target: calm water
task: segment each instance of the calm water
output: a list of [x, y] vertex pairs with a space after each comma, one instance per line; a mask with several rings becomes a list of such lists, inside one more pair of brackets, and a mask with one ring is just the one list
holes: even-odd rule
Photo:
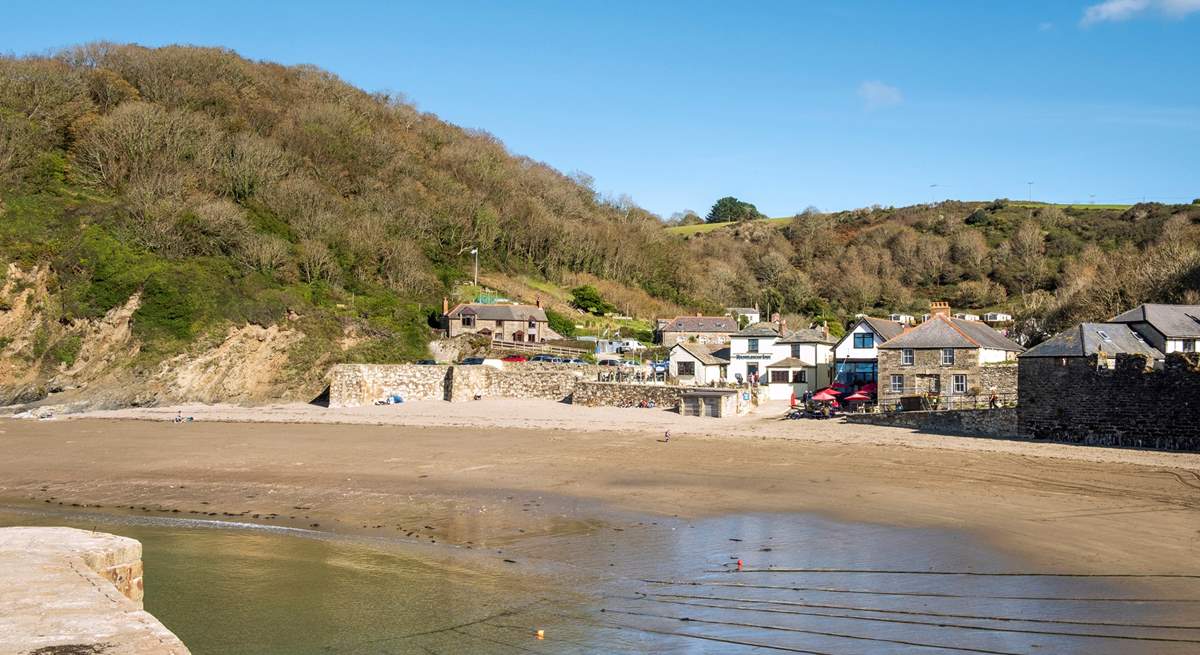
[[[315, 533], [210, 526], [185, 520], [56, 513], [14, 508], [0, 511], [0, 525], [70, 525], [122, 534], [142, 541], [146, 574], [146, 608], [183, 639], [196, 655], [234, 654], [595, 652], [746, 653], [782, 648], [833, 654], [970, 652], [989, 653], [1200, 653], [1199, 602], [1147, 602], [1139, 599], [1200, 599], [1195, 579], [1123, 581], [1098, 578], [918, 575], [910, 571], [1027, 572], [1034, 569], [955, 533], [842, 523], [801, 515], [747, 515], [695, 522], [632, 517], [588, 533], [532, 538], [505, 551], [504, 557], [426, 549], [378, 540], [335, 539]], [[761, 570], [767, 568], [903, 569], [910, 574]], [[544, 642], [533, 637], [538, 627], [547, 633]], [[740, 557], [747, 571], [733, 572]]]

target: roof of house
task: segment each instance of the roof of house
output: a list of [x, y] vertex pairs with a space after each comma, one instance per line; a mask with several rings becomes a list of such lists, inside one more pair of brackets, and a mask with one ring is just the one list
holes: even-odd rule
[[779, 337], [779, 330], [777, 324], [772, 322], [758, 322], [747, 326], [741, 330], [731, 335], [737, 337]]
[[904, 331], [905, 325], [901, 323], [887, 319], [871, 317], [863, 317], [860, 322], [865, 323], [885, 341], [889, 340], [898, 336]]
[[813, 365], [798, 358], [789, 357], [767, 365], [767, 369], [776, 368], [803, 368], [812, 366]]
[[681, 348], [692, 356], [699, 362], [704, 365], [721, 365], [729, 363], [729, 347], [712, 344], [697, 344], [681, 342], [676, 344], [672, 348]]
[[810, 328], [806, 329], [800, 329], [793, 331], [775, 343], [782, 344], [814, 343], [827, 344], [835, 344], [837, 340], [829, 335], [824, 328]]
[[681, 316], [670, 320], [660, 328], [661, 331], [680, 332], [698, 332], [733, 333], [738, 331], [738, 324], [733, 318], [726, 316]]
[[543, 308], [532, 305], [488, 304], [478, 303], [464, 303], [456, 306], [448, 312], [447, 316], [451, 318], [457, 318], [465, 314], [472, 314], [482, 320], [516, 320], [525, 321], [530, 320], [544, 322], [548, 320]]
[[1200, 305], [1184, 305], [1144, 304], [1127, 311], [1111, 319], [1111, 323], [1133, 323], [1144, 322], [1149, 324], [1166, 337], [1170, 338], [1185, 337], [1200, 337]]
[[1134, 331], [1128, 325], [1120, 323], [1083, 323], [1078, 326], [1064, 331], [1023, 353], [1020, 357], [1077, 357], [1095, 354], [1101, 351], [1107, 354], [1129, 353], [1134, 354], [1142, 354], [1152, 359], [1162, 359], [1163, 355], [1156, 349], [1148, 344]]
[[941, 314], [935, 314], [928, 320], [916, 326], [906, 329], [899, 335], [880, 345], [881, 349], [898, 349], [903, 348], [922, 349], [945, 348], [984, 348], [1008, 351], [1023, 351], [1022, 347], [982, 322], [957, 319]]

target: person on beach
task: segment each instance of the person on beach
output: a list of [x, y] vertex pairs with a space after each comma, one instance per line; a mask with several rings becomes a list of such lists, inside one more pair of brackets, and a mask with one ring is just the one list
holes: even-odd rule
[[664, 434], [664, 437], [663, 442], [665, 443], [669, 443], [671, 435], [671, 433], [669, 429], [667, 429]]

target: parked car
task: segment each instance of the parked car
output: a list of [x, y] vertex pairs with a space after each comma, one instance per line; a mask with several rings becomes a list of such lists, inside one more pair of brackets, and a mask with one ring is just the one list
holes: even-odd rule
[[485, 359], [481, 357], [470, 357], [464, 359], [459, 362], [460, 365], [481, 365], [485, 363]]
[[415, 364], [420, 365], [435, 365], [438, 363], [434, 360], [430, 359], [422, 359], [416, 361]]
[[565, 359], [554, 355], [544, 354], [539, 354], [530, 359], [529, 361], [547, 363], [565, 363]]
[[585, 365], [588, 363], [584, 360], [579, 358], [572, 358], [563, 360], [564, 363], [580, 365]]
[[516, 354], [514, 355], [509, 355], [501, 359], [505, 362], [516, 363], [526, 362], [529, 361], [529, 358], [523, 355]]
[[659, 373], [664, 373], [668, 372], [669, 368], [669, 361], [665, 360], [664, 361], [652, 362], [654, 372]]
[[612, 366], [614, 367], [623, 365], [623, 360], [615, 359], [604, 359], [597, 361], [598, 365], [605, 366]]

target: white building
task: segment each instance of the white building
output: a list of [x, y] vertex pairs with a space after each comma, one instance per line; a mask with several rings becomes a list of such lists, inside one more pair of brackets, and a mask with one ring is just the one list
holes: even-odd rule
[[983, 321], [989, 323], [1003, 323], [1012, 322], [1014, 318], [1010, 314], [998, 312], [988, 312], [983, 315]]
[[726, 368], [729, 363], [728, 357], [729, 346], [681, 342], [674, 345], [669, 352], [669, 375], [678, 380], [679, 384], [709, 386], [723, 384], [726, 378]]
[[752, 374], [756, 374], [765, 381], [767, 365], [775, 360], [774, 345], [780, 337], [777, 324], [764, 322], [750, 325], [744, 329], [731, 335], [729, 346], [729, 362], [726, 379], [729, 383], [740, 383], [749, 382]]
[[916, 317], [907, 314], [897, 313], [889, 314], [888, 320], [903, 325], [910, 326], [916, 324]]
[[1138, 333], [1151, 345], [1164, 354], [1179, 352], [1193, 353], [1200, 352], [1200, 305], [1183, 305], [1143, 304], [1114, 317], [1110, 322], [1126, 324]]
[[775, 341], [773, 348], [773, 361], [767, 364], [767, 374], [763, 380], [767, 385], [767, 397], [772, 400], [787, 400], [793, 396], [800, 397], [807, 391], [816, 391], [830, 385], [832, 381], [833, 347], [835, 340], [830, 337], [826, 328], [797, 330]]
[[955, 313], [952, 317], [960, 320], [973, 321], [980, 321], [980, 316], [978, 315], [967, 313]]
[[761, 315], [759, 309], [747, 307], [727, 307], [725, 311], [737, 321], [744, 317], [747, 325], [751, 325], [761, 321]]
[[[834, 348], [834, 357], [836, 365], [836, 376], [838, 380], [855, 388], [877, 381], [878, 369], [878, 345], [902, 333], [906, 326], [899, 321], [870, 317], [864, 317], [855, 323]], [[892, 316], [905, 316], [893, 314]]]

